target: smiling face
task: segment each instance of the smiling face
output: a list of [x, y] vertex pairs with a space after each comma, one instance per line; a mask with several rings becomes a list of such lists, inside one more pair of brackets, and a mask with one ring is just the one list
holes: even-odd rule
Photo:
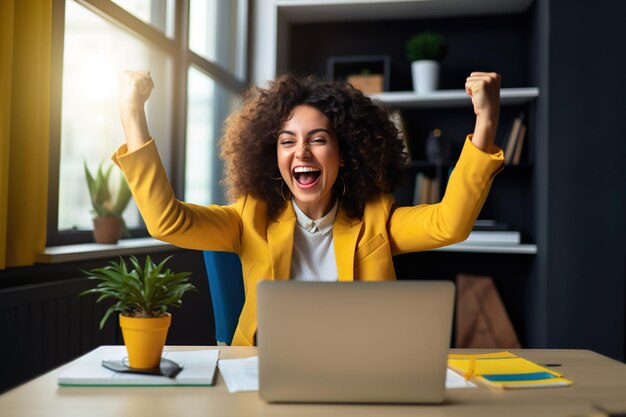
[[277, 146], [277, 154], [278, 164], [282, 177], [292, 193], [299, 208], [311, 219], [318, 219], [324, 216], [334, 206], [333, 187], [338, 175], [340, 163], [340, 156], [339, 145], [329, 120], [322, 112], [309, 105], [298, 105], [292, 111], [290, 117], [283, 125], [278, 135]]

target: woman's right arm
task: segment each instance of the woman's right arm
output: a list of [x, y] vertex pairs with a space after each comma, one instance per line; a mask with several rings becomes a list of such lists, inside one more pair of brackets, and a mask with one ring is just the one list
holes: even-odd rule
[[193, 249], [239, 252], [241, 236], [241, 219], [239, 214], [245, 199], [232, 206], [203, 206], [177, 201], [162, 164], [155, 145], [149, 134], [144, 106], [154, 86], [148, 71], [126, 71], [119, 76], [119, 94], [120, 114], [125, 136], [126, 146], [122, 146], [113, 156], [113, 160], [123, 171], [138, 207], [150, 234], [154, 237], [181, 247]]

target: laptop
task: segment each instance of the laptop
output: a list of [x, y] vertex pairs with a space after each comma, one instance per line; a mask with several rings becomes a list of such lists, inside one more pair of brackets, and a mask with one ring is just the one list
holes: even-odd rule
[[268, 402], [391, 403], [438, 403], [444, 401], [447, 356], [451, 335], [454, 295], [454, 283], [446, 281], [327, 282], [262, 281], [257, 286], [258, 316], [257, 340], [259, 359], [259, 396]]

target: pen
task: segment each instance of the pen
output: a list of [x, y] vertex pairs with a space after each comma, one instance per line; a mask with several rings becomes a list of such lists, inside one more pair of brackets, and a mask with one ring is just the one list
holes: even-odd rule
[[466, 381], [470, 379], [474, 373], [476, 364], [476, 360], [473, 356], [470, 360], [469, 366], [467, 370], [464, 375], [464, 378]]

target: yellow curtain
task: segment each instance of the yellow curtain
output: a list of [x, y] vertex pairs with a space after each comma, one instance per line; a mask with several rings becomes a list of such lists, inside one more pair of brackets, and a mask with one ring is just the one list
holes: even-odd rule
[[50, 94], [52, 0], [0, 0], [0, 101], [1, 105], [0, 126], [0, 269], [12, 266], [33, 265], [36, 254], [44, 250], [46, 238]]

